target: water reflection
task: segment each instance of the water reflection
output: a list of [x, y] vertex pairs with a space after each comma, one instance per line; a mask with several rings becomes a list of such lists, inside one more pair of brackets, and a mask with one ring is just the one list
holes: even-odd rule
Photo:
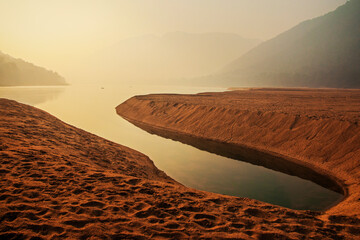
[[[30, 87], [0, 88], [0, 96], [12, 99], [35, 106], [50, 113], [63, 121], [97, 135], [139, 151], [150, 157], [158, 168], [164, 171], [171, 177], [186, 186], [202, 190], [236, 196], [247, 197], [295, 209], [323, 210], [340, 200], [342, 195], [322, 187], [310, 181], [288, 175], [291, 174], [305, 178], [326, 186], [328, 179], [320, 180], [311, 178], [312, 173], [300, 167], [294, 172], [297, 167], [290, 166], [286, 163], [278, 162], [274, 165], [266, 165], [267, 160], [266, 156], [258, 155], [251, 153], [239, 153], [226, 146], [219, 146], [214, 143], [195, 140], [181, 140], [184, 144], [179, 141], [178, 137], [171, 136], [175, 141], [149, 133], [121, 118], [116, 114], [115, 107], [132, 96], [153, 93], [187, 93], [224, 91], [224, 89], [154, 86], [141, 86], [107, 85], [103, 86], [81, 85], [77, 86], [55, 87]], [[232, 159], [241, 159], [246, 161], [237, 161]], [[272, 168], [267, 169], [261, 166]]]
[[19, 102], [30, 105], [36, 105], [50, 101], [56, 100], [64, 91], [66, 87], [62, 86], [55, 86], [53, 87], [0, 87], [0, 97], [2, 98], [13, 99]]
[[233, 144], [217, 142], [217, 141], [208, 140], [187, 135], [154, 127], [143, 123], [126, 119], [128, 121], [151, 134], [153, 134], [189, 145], [205, 151], [229, 158], [238, 160], [243, 162], [247, 162], [256, 165], [261, 166], [290, 175], [299, 177], [303, 179], [309, 180], [321, 186], [341, 194], [344, 194], [343, 189], [335, 180], [319, 173], [311, 169], [276, 156], [263, 152]]

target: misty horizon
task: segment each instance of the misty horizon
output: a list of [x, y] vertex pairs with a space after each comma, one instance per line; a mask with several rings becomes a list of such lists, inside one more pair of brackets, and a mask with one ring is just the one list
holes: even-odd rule
[[[121, 83], [126, 79], [137, 82], [155, 80], [161, 84], [167, 80], [192, 78], [215, 73], [262, 41], [273, 38], [285, 31], [295, 26], [302, 21], [321, 16], [335, 9], [346, 2], [345, 0], [317, 1], [289, 1], [277, 0], [270, 3], [255, 3], [251, 1], [232, 1], [225, 2], [216, 0], [208, 1], [199, 0], [194, 2], [183, 1], [172, 4], [162, 1], [158, 5], [145, 1], [134, 2], [130, 1], [110, 1], [105, 4], [98, 1], [79, 1], [75, 3], [65, 1], [52, 3], [40, 0], [29, 3], [18, 1], [0, 1], [0, 11], [2, 43], [1, 51], [15, 58], [19, 58], [58, 73], [66, 79], [68, 83], [102, 82], [102, 79], [91, 79], [96, 77], [106, 77], [108, 82], [114, 82], [117, 78]], [[161, 53], [162, 50], [150, 52], [155, 60], [154, 67], [148, 64], [140, 54], [132, 52], [129, 56], [128, 62], [134, 60], [132, 64], [118, 66], [116, 70], [125, 69], [122, 73], [114, 71], [107, 66], [99, 67], [104, 63], [97, 59], [104, 58], [104, 52], [125, 42], [148, 38], [164, 38], [175, 33], [189, 34], [193, 36], [217, 34], [225, 36], [235, 36], [254, 41], [254, 43], [239, 47], [220, 41], [217, 46], [212, 46], [216, 51], [206, 56], [209, 50], [204, 48], [202, 53], [196, 53], [203, 58], [189, 55], [185, 56], [192, 60], [203, 63], [196, 66], [187, 62], [185, 57], [174, 62], [163, 60], [178, 58], [179, 53]], [[224, 55], [216, 58], [216, 54], [221, 55], [221, 49], [226, 47]], [[141, 71], [149, 76], [137, 76]], [[160, 73], [162, 66], [166, 73]], [[155, 71], [146, 70], [147, 66]], [[109, 65], [116, 64], [109, 61]], [[183, 43], [178, 42], [178, 47]], [[141, 47], [147, 44], [143, 42]], [[133, 44], [133, 48], [139, 47]], [[229, 49], [233, 47], [233, 52]]]
[[360, 239], [360, 58], [360, 0], [125, 0], [0, 0], [0, 239], [259, 239]]

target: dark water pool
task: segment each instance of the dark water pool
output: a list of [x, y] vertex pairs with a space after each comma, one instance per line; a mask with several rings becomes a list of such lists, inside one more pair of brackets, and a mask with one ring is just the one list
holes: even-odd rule
[[207, 191], [242, 197], [247, 197], [295, 209], [323, 210], [342, 199], [342, 195], [338, 187], [330, 180], [310, 170], [270, 156], [234, 146], [221, 144], [157, 131], [144, 127], [140, 128], [124, 120], [116, 114], [115, 107], [122, 102], [134, 95], [153, 93], [192, 93], [208, 91], [223, 91], [223, 89], [172, 87], [116, 86], [80, 86], [54, 87], [6, 87], [0, 88], [0, 97], [12, 99], [38, 107], [54, 115], [68, 123], [113, 141], [135, 149], [149, 156], [154, 162], [157, 167], [179, 182], [189, 187]]

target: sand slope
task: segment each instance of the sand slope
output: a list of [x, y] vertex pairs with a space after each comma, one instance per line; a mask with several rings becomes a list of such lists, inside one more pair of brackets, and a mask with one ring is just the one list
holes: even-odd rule
[[38, 109], [9, 100], [0, 99], [0, 239], [62, 239], [66, 238], [89, 239], [196, 239], [203, 238], [222, 239], [226, 238], [239, 239], [298, 239], [304, 237], [319, 239], [331, 238], [336, 239], [354, 239], [360, 235], [359, 218], [333, 215], [325, 220], [319, 212], [303, 211], [295, 211], [244, 198], [229, 197], [190, 189], [178, 184], [156, 168], [150, 159], [140, 153], [73, 127]]
[[150, 126], [206, 139], [210, 139], [271, 153], [310, 168], [335, 179], [348, 191], [348, 196], [343, 202], [329, 210], [327, 214], [342, 214], [359, 216], [360, 212], [360, 170], [360, 129], [359, 125], [360, 115], [360, 90], [336, 90], [324, 89], [320, 90], [306, 89], [246, 89], [242, 90], [220, 93], [207, 93], [192, 95], [178, 95], [166, 94], [138, 96], [132, 98], [117, 107], [117, 112], [126, 119]]

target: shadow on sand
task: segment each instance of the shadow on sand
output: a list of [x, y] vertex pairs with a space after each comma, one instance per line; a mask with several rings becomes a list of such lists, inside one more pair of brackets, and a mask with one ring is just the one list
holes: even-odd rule
[[323, 187], [341, 194], [346, 195], [345, 189], [334, 179], [309, 168], [293, 162], [271, 154], [248, 148], [233, 144], [225, 143], [194, 137], [189, 135], [163, 129], [125, 118], [129, 122], [151, 134], [154, 134], [165, 138], [174, 140], [214, 154], [260, 166], [304, 179], [309, 180]]

